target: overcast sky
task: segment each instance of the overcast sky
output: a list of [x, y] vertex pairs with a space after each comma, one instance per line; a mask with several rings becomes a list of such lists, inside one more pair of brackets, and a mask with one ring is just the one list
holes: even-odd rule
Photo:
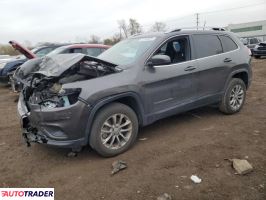
[[211, 0], [104, 0], [8, 0], [0, 0], [0, 43], [4, 44], [12, 39], [23, 43], [27, 40], [34, 44], [38, 42], [76, 42], [89, 39], [92, 34], [98, 35], [103, 39], [119, 32], [117, 22], [117, 20], [134, 18], [142, 25], [144, 30], [148, 30], [155, 21], [165, 22], [168, 29], [180, 27], [188, 27], [195, 26], [196, 22], [195, 13], [200, 13], [199, 20], [201, 27], [206, 20], [206, 26], [225, 26], [230, 23], [237, 23], [261, 20], [266, 20], [266, 0], [221, 0], [217, 1]]

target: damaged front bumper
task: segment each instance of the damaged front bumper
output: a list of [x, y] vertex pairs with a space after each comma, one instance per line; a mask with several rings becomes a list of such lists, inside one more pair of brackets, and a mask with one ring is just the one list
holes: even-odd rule
[[89, 116], [89, 106], [82, 101], [78, 101], [74, 104], [67, 107], [48, 109], [44, 109], [39, 105], [26, 103], [22, 94], [20, 94], [17, 108], [20, 121], [22, 129], [22, 134], [28, 146], [33, 142], [62, 147], [70, 148], [73, 150], [78, 149], [87, 144], [86, 131], [87, 123]]

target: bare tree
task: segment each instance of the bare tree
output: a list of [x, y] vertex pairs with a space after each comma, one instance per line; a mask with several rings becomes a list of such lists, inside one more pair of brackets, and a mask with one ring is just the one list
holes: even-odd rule
[[119, 42], [120, 40], [121, 42], [121, 39], [120, 34], [115, 34], [110, 38], [108, 38], [104, 40], [104, 44], [107, 45], [113, 45]]
[[162, 32], [166, 31], [166, 24], [162, 22], [155, 22], [152, 27], [151, 30], [151, 31], [156, 32]]
[[136, 21], [138, 20], [134, 19], [130, 18], [129, 20], [128, 31], [129, 29], [129, 34], [132, 35], [137, 34], [142, 32], [142, 30], [140, 24]]
[[120, 39], [122, 39], [123, 38], [122, 33], [123, 32], [125, 38], [129, 37], [128, 36], [128, 30], [127, 25], [124, 19], [123, 20], [119, 20], [118, 22], [120, 33]]
[[95, 35], [91, 35], [90, 38], [89, 43], [96, 44], [102, 43], [100, 41], [100, 37], [99, 37]]

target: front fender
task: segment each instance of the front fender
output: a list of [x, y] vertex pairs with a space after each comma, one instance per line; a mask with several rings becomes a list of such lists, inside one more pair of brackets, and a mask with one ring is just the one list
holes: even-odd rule
[[90, 112], [89, 117], [86, 128], [85, 135], [87, 143], [88, 145], [91, 130], [93, 122], [94, 119], [96, 114], [99, 110], [99, 109], [108, 104], [112, 102], [114, 102], [122, 98], [128, 97], [135, 98], [133, 99], [137, 102], [138, 108], [139, 113], [135, 113], [137, 114], [140, 121], [140, 124], [145, 124], [144, 109], [139, 96], [137, 93], [133, 92], [124, 92], [126, 93], [122, 93], [114, 95], [101, 99], [94, 104], [95, 105], [90, 105]]

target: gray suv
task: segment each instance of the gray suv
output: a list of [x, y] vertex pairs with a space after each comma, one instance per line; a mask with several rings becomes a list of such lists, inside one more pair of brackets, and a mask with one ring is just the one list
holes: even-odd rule
[[25, 63], [15, 75], [24, 83], [24, 88], [20, 95], [18, 107], [24, 137], [27, 143], [35, 142], [44, 144], [70, 148], [74, 151], [79, 151], [82, 146], [89, 145], [101, 155], [107, 157], [117, 155], [129, 149], [136, 140], [139, 127], [148, 125], [160, 119], [196, 108], [212, 104], [219, 105], [219, 110], [226, 114], [233, 114], [239, 112], [243, 106], [246, 95], [246, 91], [251, 82], [252, 74], [250, 64], [251, 58], [248, 50], [236, 36], [229, 32], [210, 30], [201, 31], [193, 30], [176, 30], [168, 33], [160, 33], [136, 35], [120, 42], [97, 57], [93, 57], [80, 54], [69, 54], [55, 55], [31, 60]]

